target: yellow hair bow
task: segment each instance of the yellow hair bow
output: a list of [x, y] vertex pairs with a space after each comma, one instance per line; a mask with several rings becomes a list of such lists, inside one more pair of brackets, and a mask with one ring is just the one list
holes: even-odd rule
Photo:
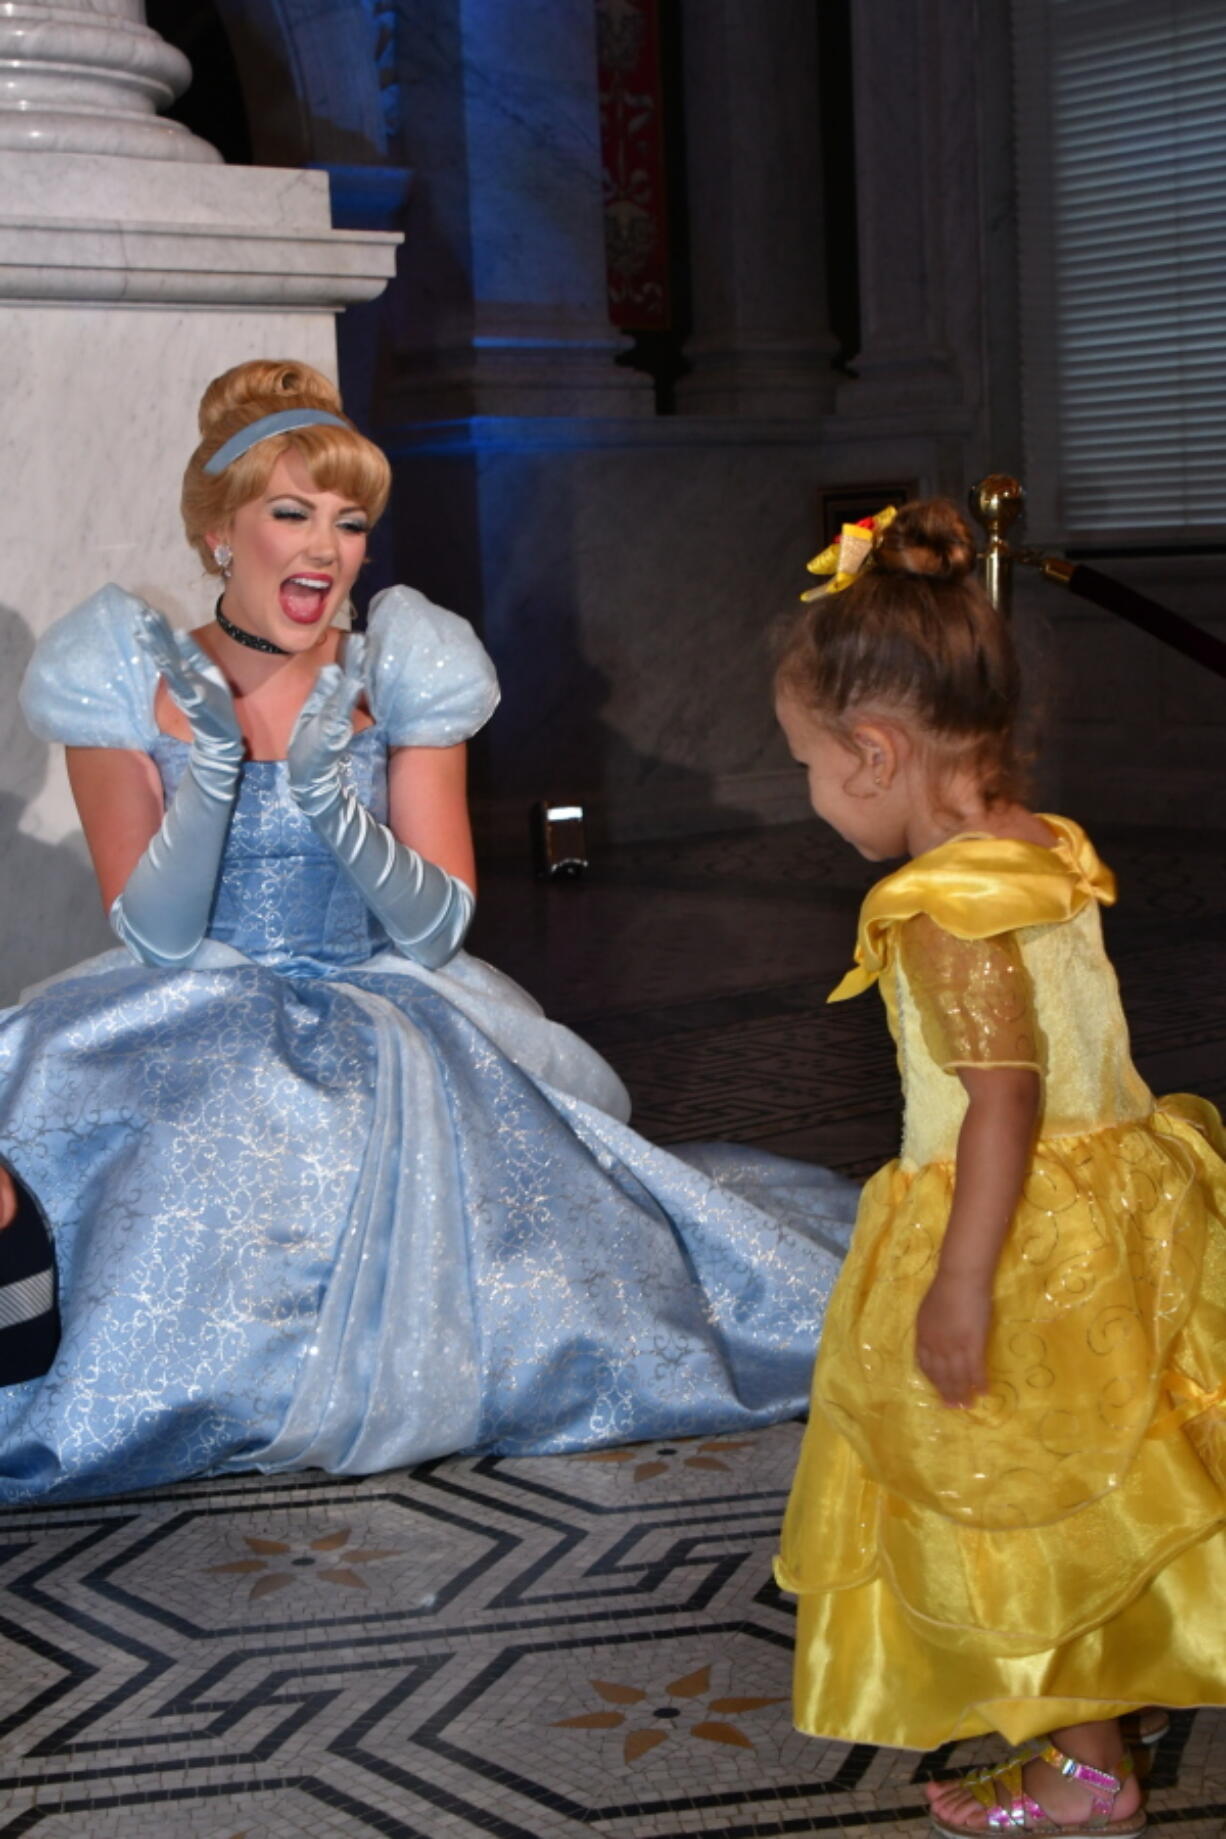
[[896, 506], [887, 506], [873, 516], [843, 526], [839, 537], [806, 565], [811, 574], [832, 576], [831, 581], [802, 593], [801, 598], [804, 602], [842, 591], [856, 579], [871, 553], [877, 538], [896, 518]]

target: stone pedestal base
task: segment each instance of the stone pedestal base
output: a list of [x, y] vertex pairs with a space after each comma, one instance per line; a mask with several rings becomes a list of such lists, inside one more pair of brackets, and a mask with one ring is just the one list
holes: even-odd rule
[[677, 391], [679, 406], [688, 414], [743, 416], [761, 420], [778, 419], [813, 421], [828, 414], [833, 405], [836, 379], [831, 367], [835, 349], [831, 339], [818, 344], [746, 344], [730, 349], [695, 338], [687, 344], [686, 353], [694, 369], [679, 381]]
[[529, 418], [544, 416], [636, 417], [650, 419], [654, 411], [650, 387], [642, 374], [617, 365], [615, 359], [624, 346], [614, 338], [591, 335], [568, 337], [555, 331], [546, 337], [479, 336], [423, 356], [420, 360], [403, 359], [397, 369], [397, 379], [380, 408], [385, 418], [430, 422], [437, 420]]

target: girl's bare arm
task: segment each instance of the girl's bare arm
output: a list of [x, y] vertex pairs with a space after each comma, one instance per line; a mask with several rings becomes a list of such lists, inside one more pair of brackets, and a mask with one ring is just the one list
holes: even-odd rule
[[987, 1387], [986, 1354], [994, 1273], [1019, 1200], [1030, 1160], [1040, 1102], [1040, 1076], [1028, 1067], [958, 1067], [957, 1072], [970, 1098], [957, 1145], [954, 1198], [936, 1275], [917, 1315], [916, 1362], [948, 1405], [967, 1405]]

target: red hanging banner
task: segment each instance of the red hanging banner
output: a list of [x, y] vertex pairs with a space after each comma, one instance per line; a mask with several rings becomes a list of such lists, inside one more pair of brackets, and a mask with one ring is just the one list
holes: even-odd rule
[[600, 116], [603, 166], [605, 233], [610, 316], [614, 324], [625, 331], [666, 330], [671, 325], [659, 17], [659, 0], [597, 0]]

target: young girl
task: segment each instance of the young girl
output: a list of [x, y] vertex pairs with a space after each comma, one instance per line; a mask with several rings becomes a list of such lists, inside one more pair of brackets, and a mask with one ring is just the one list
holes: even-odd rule
[[840, 1001], [879, 983], [898, 1050], [906, 1103], [902, 1151], [865, 1188], [849, 1257], [831, 1300], [813, 1384], [812, 1412], [785, 1522], [777, 1579], [799, 1597], [795, 1706], [798, 1726], [825, 1737], [920, 1749], [996, 1730], [1021, 1748], [1001, 1768], [930, 1786], [933, 1821], [948, 1836], [1008, 1825], [1042, 1833], [1136, 1835], [1145, 1821], [1117, 1719], [1142, 1706], [1226, 1703], [1226, 1177], [1220, 1119], [1210, 1105], [1187, 1097], [1156, 1102], [1133, 1067], [1115, 977], [1102, 949], [1098, 905], [1114, 900], [1114, 881], [1075, 822], [1033, 814], [1021, 801], [1015, 730], [1019, 675], [1008, 627], [975, 582], [970, 532], [950, 504], [911, 504], [875, 533], [866, 564], [848, 587], [819, 596], [786, 636], [778, 673], [778, 713], [818, 814], [869, 859], [911, 858], [872, 889], [862, 910], [855, 966], [831, 997]]

